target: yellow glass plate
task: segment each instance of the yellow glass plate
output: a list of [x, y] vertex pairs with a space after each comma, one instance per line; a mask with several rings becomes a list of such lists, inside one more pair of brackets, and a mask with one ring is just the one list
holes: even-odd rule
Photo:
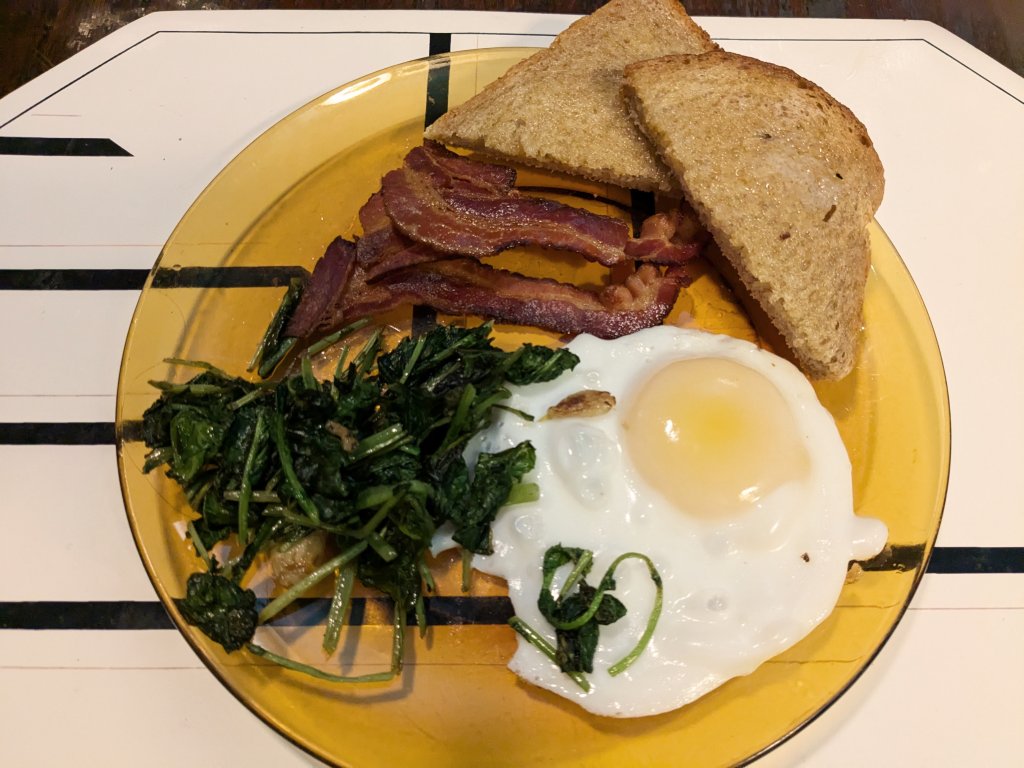
[[[877, 224], [871, 225], [872, 269], [868, 280], [863, 341], [856, 370], [843, 382], [816, 387], [837, 421], [853, 462], [856, 511], [887, 522], [891, 546], [845, 586], [833, 615], [794, 648], [679, 711], [644, 719], [614, 720], [590, 715], [569, 702], [519, 681], [505, 666], [515, 646], [513, 631], [486, 613], [505, 594], [501, 582], [477, 575], [468, 601], [483, 611], [467, 624], [440, 621], [423, 640], [409, 629], [405, 672], [395, 683], [348, 686], [324, 683], [238, 652], [230, 655], [182, 620], [172, 601], [200, 564], [180, 532], [190, 515], [178, 487], [157, 471], [143, 476], [137, 421], [156, 396], [149, 379], [187, 380], [195, 372], [163, 363], [164, 357], [198, 358], [240, 375], [280, 298], [289, 275], [312, 266], [334, 236], [358, 234], [357, 210], [410, 148], [420, 143], [426, 114], [462, 102], [532, 50], [498, 49], [451, 54], [399, 65], [348, 84], [296, 111], [253, 142], [210, 184], [175, 229], [145, 286], [127, 337], [117, 392], [117, 451], [122, 490], [134, 538], [154, 586], [181, 632], [214, 674], [251, 710], [295, 743], [328, 762], [352, 766], [565, 765], [630, 765], [641, 755], [647, 765], [725, 766], [748, 762], [796, 732], [837, 698], [865, 668], [894, 629], [923, 573], [940, 521], [949, 466], [948, 402], [941, 361], [927, 312], [900, 258]], [[261, 628], [256, 639], [269, 648], [337, 673], [358, 674], [386, 668], [390, 638], [388, 607], [368, 595], [356, 624], [346, 628], [339, 656], [323, 658], [315, 603], [284, 626]], [[754, 335], [728, 291], [709, 273], [688, 289], [670, 319], [740, 336]], [[628, 218], [634, 200], [625, 190], [524, 170], [519, 183], [548, 190], [595, 210]], [[545, 261], [523, 248], [497, 259], [506, 266], [559, 277], [581, 283], [600, 282], [604, 270], [570, 257]], [[551, 333], [498, 326], [501, 344], [556, 341]], [[456, 568], [448, 559], [438, 563], [441, 595], [460, 597]], [[269, 579], [260, 569], [249, 583], [262, 597], [272, 593]], [[409, 310], [384, 318], [397, 331], [409, 328]]]

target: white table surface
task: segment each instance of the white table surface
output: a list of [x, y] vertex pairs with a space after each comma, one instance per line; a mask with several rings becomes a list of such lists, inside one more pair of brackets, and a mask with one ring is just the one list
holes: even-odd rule
[[[201, 760], [213, 765], [280, 766], [318, 764], [248, 712], [209, 672], [172, 629], [32, 629], [15, 617], [53, 601], [67, 608], [156, 600], [132, 541], [120, 496], [112, 441], [116, 379], [125, 335], [139, 293], [135, 277], [151, 267], [171, 230], [203, 187], [247, 142], [299, 106], [342, 83], [385, 66], [427, 55], [431, 39], [454, 50], [505, 45], [544, 45], [573, 18], [553, 15], [440, 12], [159, 12], [128, 25], [0, 100], [0, 147], [9, 137], [108, 138], [131, 156], [0, 155], [0, 324], [6, 331], [0, 357], [0, 516], [5, 544], [0, 561], [0, 764], [12, 766], [86, 764], [176, 766]], [[926, 22], [709, 18], [698, 20], [724, 48], [786, 65], [828, 89], [865, 122], [886, 168], [886, 194], [877, 218], [900, 252], [929, 308], [945, 363], [952, 411], [952, 468], [939, 548], [986, 564], [980, 573], [929, 573], [891, 640], [860, 680], [826, 713], [756, 766], [1019, 765], [1024, 738], [1024, 508], [1020, 492], [1024, 427], [1024, 80], [940, 27]], [[54, 436], [26, 446], [26, 423], [51, 423]]]

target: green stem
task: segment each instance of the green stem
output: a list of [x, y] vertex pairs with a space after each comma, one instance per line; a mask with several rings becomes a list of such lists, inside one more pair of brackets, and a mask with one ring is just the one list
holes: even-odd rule
[[336, 578], [335, 590], [328, 616], [323, 641], [323, 650], [329, 655], [334, 653], [337, 647], [341, 630], [356, 580], [356, 561], [352, 560], [341, 568]]
[[221, 369], [211, 364], [204, 361], [197, 361], [180, 358], [169, 357], [171, 358], [165, 358], [163, 362], [170, 364], [202, 369], [212, 373], [223, 379], [234, 382], [234, 378]]
[[[539, 650], [553, 663], [557, 664], [555, 648], [542, 636], [535, 631], [531, 626], [514, 615], [508, 622], [510, 626], [530, 643]], [[581, 672], [566, 672], [565, 674], [571, 679], [585, 692], [589, 692], [591, 687], [588, 681]]]
[[[289, 339], [283, 344], [278, 344], [281, 332], [287, 320], [300, 299], [303, 288], [302, 281], [297, 278], [292, 278], [278, 308], [267, 327], [250, 360], [246, 370], [250, 372], [255, 370], [259, 365], [261, 377], [265, 378], [264, 367], [267, 362], [264, 358], [268, 350], [276, 346], [276, 350], [271, 351], [272, 355], [286, 345], [289, 349], [295, 343], [295, 339]], [[283, 355], [282, 354], [269, 367], [271, 371]]]
[[382, 485], [368, 487], [362, 490], [357, 497], [355, 503], [356, 509], [362, 510], [377, 507], [391, 500], [394, 496], [394, 486]]
[[285, 439], [283, 419], [280, 414], [275, 413], [271, 418], [271, 433], [278, 451], [282, 471], [296, 501], [306, 514], [315, 522], [320, 522], [319, 511], [302, 486], [295, 472], [291, 457], [290, 450]]
[[424, 600], [422, 595], [419, 595], [416, 600], [415, 605], [415, 615], [419, 632], [419, 636], [422, 638], [426, 636], [427, 628], [425, 608]]
[[248, 542], [248, 521], [249, 505], [252, 494], [251, 476], [257, 452], [264, 438], [265, 428], [265, 413], [264, 409], [259, 409], [251, 443], [247, 455], [241, 479], [241, 486], [239, 491], [238, 510], [238, 538], [244, 548]]
[[469, 383], [465, 387], [453, 415], [444, 439], [438, 452], [442, 453], [450, 447], [463, 429], [472, 403], [476, 396], [476, 389], [473, 384]]
[[377, 533], [373, 532], [368, 535], [367, 539], [371, 547], [385, 562], [392, 562], [398, 555], [397, 550]]
[[173, 449], [169, 446], [164, 446], [153, 450], [146, 455], [143, 470], [145, 474], [160, 466], [170, 461], [173, 456]]
[[505, 502], [505, 505], [511, 505], [535, 502], [540, 498], [539, 487], [536, 483], [528, 482], [524, 483], [520, 482], [513, 486]]
[[338, 361], [335, 367], [334, 376], [335, 380], [340, 379], [345, 369], [345, 364], [349, 351], [349, 345], [344, 345], [340, 351]]
[[392, 648], [391, 665], [392, 671], [396, 674], [401, 671], [403, 664], [404, 649], [405, 609], [395, 603], [394, 608], [393, 639]]
[[193, 488], [191, 492], [187, 492], [186, 496], [192, 509], [198, 509], [203, 499], [212, 487], [214, 483], [214, 477], [200, 485]]
[[285, 522], [281, 520], [265, 520], [256, 533], [252, 540], [245, 548], [241, 555], [226, 568], [225, 575], [237, 584], [240, 583], [258, 553], [262, 550], [264, 546], [281, 528]]
[[314, 390], [320, 388], [312, 368], [311, 358], [307, 355], [303, 355], [301, 362], [301, 374], [304, 386], [308, 390]]
[[309, 665], [286, 658], [263, 648], [253, 643], [248, 643], [246, 648], [254, 654], [286, 668], [306, 674], [316, 678], [331, 682], [352, 683], [385, 682], [394, 679], [399, 670], [393, 668], [389, 671], [355, 676], [347, 676], [331, 674]]
[[281, 361], [291, 350], [296, 344], [298, 339], [294, 337], [289, 337], [282, 342], [273, 352], [270, 356], [263, 359], [259, 366], [257, 373], [262, 378], [269, 376]]
[[[466, 334], [446, 349], [432, 357], [432, 362], [434, 365], [445, 360], [450, 357], [458, 354], [460, 349], [474, 342], [474, 334]], [[486, 329], [485, 336], [490, 334], [490, 331], [493, 326], [493, 322], [489, 321], [480, 326], [481, 329]], [[453, 363], [456, 367], [459, 363]]]
[[511, 396], [511, 392], [507, 389], [501, 388], [480, 403], [475, 406], [473, 410], [474, 419], [477, 420], [488, 414], [491, 408], [494, 407], [503, 400], [507, 399]]
[[532, 422], [535, 420], [534, 416], [524, 411], [504, 405], [499, 403], [493, 406], [495, 409], [505, 411], [513, 414], [528, 422]]
[[[584, 550], [579, 560], [573, 568], [559, 592], [557, 603], [561, 604], [569, 593], [590, 570], [593, 560], [593, 553], [589, 550]], [[560, 629], [574, 629], [585, 624], [596, 611], [602, 596], [599, 590], [588, 612], [590, 615], [584, 620], [570, 622], [573, 626], [554, 625]], [[549, 582], [554, 577], [552, 572]], [[546, 586], [550, 589], [550, 582]]]
[[273, 390], [263, 386], [260, 386], [244, 395], [227, 406], [229, 410], [237, 410], [257, 399], [264, 396]]
[[462, 576], [461, 587], [463, 593], [469, 592], [470, 588], [472, 564], [473, 553], [466, 549], [461, 549]]
[[399, 379], [399, 383], [403, 384], [406, 382], [421, 354], [427, 337], [422, 335], [416, 340], [414, 348], [407, 362]]
[[199, 535], [194, 525], [194, 521], [189, 520], [187, 524], [187, 531], [190, 538], [197, 553], [205, 563], [208, 571], [212, 570], [213, 565], [211, 557], [209, 553], [203, 544]]
[[379, 327], [369, 338], [362, 349], [353, 361], [355, 368], [356, 376], [363, 376], [370, 368], [376, 358], [380, 340], [382, 335], [382, 331]]
[[[416, 561], [417, 570], [427, 592], [436, 593], [436, 584], [425, 559], [427, 550], [422, 550]], [[419, 628], [419, 633], [421, 638], [426, 636], [427, 628], [424, 597], [421, 593], [417, 598], [415, 609], [416, 613], [417, 624]]]
[[365, 538], [365, 535], [359, 536], [359, 530], [326, 523], [313, 521], [307, 516], [299, 514], [282, 505], [275, 504], [268, 507], [264, 510], [264, 514], [271, 517], [279, 518], [283, 520], [306, 528], [324, 531], [348, 538]]
[[149, 384], [162, 392], [177, 394], [185, 392], [195, 395], [204, 395], [219, 394], [229, 392], [232, 387], [215, 384], [194, 384], [190, 383], [176, 384], [171, 382], [151, 380]]
[[[450, 363], [421, 385], [422, 389], [431, 394], [434, 394], [434, 390], [460, 367], [458, 362], [456, 361]], [[433, 365], [446, 356], [445, 354], [440, 354], [432, 362]]]
[[602, 587], [611, 580], [614, 570], [620, 562], [628, 558], [634, 558], [642, 560], [648, 567], [649, 574], [656, 587], [655, 602], [643, 633], [635, 647], [622, 659], [609, 667], [608, 671], [611, 676], [616, 676], [632, 665], [642, 653], [652, 637], [662, 610], [663, 598], [663, 584], [659, 573], [650, 558], [642, 554], [630, 552], [622, 555], [614, 561], [607, 574], [602, 580]]
[[352, 454], [352, 460], [356, 461], [380, 454], [409, 441], [410, 437], [405, 434], [405, 430], [401, 424], [395, 424], [369, 436], [360, 441]]
[[499, 368], [502, 374], [502, 378], [507, 380], [507, 373], [525, 352], [526, 348], [525, 346], [521, 346], [505, 356], [499, 365]]
[[[251, 490], [250, 501], [255, 503], [270, 504], [278, 504], [282, 501], [276, 492], [268, 490]], [[241, 497], [241, 491], [237, 490], [226, 490], [223, 494], [223, 499], [227, 501], [239, 501]]]
[[403, 498], [404, 494], [400, 494], [396, 496], [392, 496], [384, 503], [379, 508], [370, 519], [360, 528], [354, 534], [355, 537], [361, 539], [371, 535], [399, 501]]
[[436, 592], [436, 584], [430, 570], [425, 561], [425, 554], [426, 550], [421, 554], [416, 563], [418, 571], [427, 591], [432, 593]]
[[364, 327], [370, 322], [368, 318], [364, 318], [354, 322], [327, 336], [309, 347], [306, 353], [309, 357], [313, 357], [339, 341], [344, 337]]
[[305, 592], [328, 576], [335, 568], [340, 568], [360, 555], [367, 548], [367, 542], [360, 541], [335, 557], [320, 566], [267, 605], [259, 614], [258, 620], [260, 624], [264, 624], [279, 613]]

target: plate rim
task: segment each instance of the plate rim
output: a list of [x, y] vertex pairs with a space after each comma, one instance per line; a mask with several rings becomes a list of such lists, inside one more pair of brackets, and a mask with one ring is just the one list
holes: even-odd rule
[[[281, 126], [316, 108], [333, 95], [376, 79], [384, 73], [427, 67], [428, 72], [436, 62], [448, 67], [453, 60], [475, 58], [482, 54], [514, 54], [521, 60], [543, 48], [504, 46], [442, 53], [396, 63], [341, 84], [315, 97], [280, 118], [252, 139], [221, 167], [191, 203], [164, 242], [148, 275], [132, 314], [122, 351], [115, 402], [115, 445], [119, 484], [123, 503], [136, 550], [143, 562], [147, 576], [176, 630], [221, 685], [248, 710], [282, 737], [305, 753], [332, 765], [346, 766], [351, 764], [324, 750], [310, 738], [304, 738], [230, 683], [222, 668], [200, 644], [191, 627], [184, 622], [171, 596], [160, 580], [150, 554], [142, 544], [136, 522], [130, 508], [126, 472], [135, 469], [125, 458], [124, 449], [127, 441], [121, 414], [125, 396], [124, 375], [140, 307], [164, 258], [166, 249], [209, 191], [250, 151]], [[926, 572], [940, 530], [949, 488], [952, 439], [948, 383], [941, 349], [930, 314], [913, 277], [888, 234], [875, 219], [868, 225], [875, 227], [903, 272], [921, 310], [928, 338], [934, 345], [935, 365], [934, 376], [940, 420], [938, 424], [941, 439], [935, 525], [925, 544], [925, 550], [902, 605], [885, 635], [850, 678], [810, 715], [771, 743], [733, 765], [748, 766], [784, 744], [816, 721], [847, 693], [875, 661], [902, 622]]]

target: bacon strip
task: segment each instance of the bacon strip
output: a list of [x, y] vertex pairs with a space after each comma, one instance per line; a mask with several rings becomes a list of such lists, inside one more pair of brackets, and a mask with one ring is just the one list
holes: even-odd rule
[[697, 222], [694, 230], [695, 215], [691, 221], [683, 211], [678, 210], [670, 213], [658, 213], [649, 217], [642, 223], [640, 237], [628, 242], [625, 247], [625, 255], [635, 260], [668, 265], [680, 265], [700, 255], [705, 243], [706, 234]]
[[444, 164], [451, 160], [435, 161], [437, 155], [448, 152], [438, 145], [431, 144], [415, 148], [407, 155], [404, 166], [385, 175], [381, 188], [387, 213], [403, 235], [445, 253], [479, 257], [494, 255], [513, 246], [533, 245], [575, 252], [604, 265], [620, 263], [624, 258], [624, 249], [629, 237], [627, 225], [622, 221], [549, 200], [521, 195], [510, 188], [500, 194], [472, 180], [446, 174]]
[[305, 337], [314, 332], [340, 296], [344, 295], [355, 265], [356, 248], [353, 243], [337, 236], [329, 245], [324, 254], [316, 264], [312, 273], [305, 285], [300, 301], [286, 327], [284, 332], [284, 336]]
[[418, 173], [428, 173], [437, 185], [443, 186], [451, 179], [456, 179], [486, 191], [501, 194], [511, 191], [518, 175], [514, 168], [472, 160], [449, 151], [440, 142], [426, 141], [423, 146], [408, 155], [404, 161], [410, 168]]
[[382, 194], [378, 192], [371, 197], [359, 212], [359, 217], [365, 235], [356, 242], [357, 262], [363, 272], [364, 279], [369, 282], [388, 272], [420, 263], [437, 260], [445, 257], [426, 244], [417, 243], [405, 237], [395, 228], [384, 207]]
[[[669, 265], [681, 264], [699, 254], [703, 243], [692, 226], [697, 217], [679, 212], [654, 215], [644, 222], [639, 240], [630, 239], [625, 222], [546, 199], [523, 195], [512, 188], [516, 171], [510, 167], [481, 163], [456, 155], [435, 142], [428, 142], [408, 153], [401, 168], [387, 174], [382, 183], [383, 206], [401, 238], [433, 248], [437, 253], [478, 257], [491, 256], [516, 245], [533, 245], [575, 252], [608, 267], [631, 259]], [[409, 258], [399, 260], [395, 266], [429, 260], [427, 252], [421, 249]]]
[[450, 314], [477, 314], [516, 324], [531, 325], [567, 334], [587, 333], [604, 338], [616, 338], [661, 323], [673, 306], [685, 277], [680, 270], [671, 270], [663, 276], [654, 266], [644, 265], [621, 284], [609, 286], [597, 293], [545, 278], [534, 278], [490, 267], [471, 259], [459, 258], [436, 261], [390, 273], [376, 283], [357, 286], [358, 278], [354, 277], [351, 291], [335, 316], [325, 319], [332, 328], [357, 318], [385, 311], [404, 304], [424, 304]]
[[[699, 253], [708, 237], [690, 208], [650, 217], [643, 223], [639, 239], [629, 239], [625, 223], [548, 200], [523, 196], [514, 190], [515, 169], [467, 160], [430, 141], [408, 153], [403, 168], [385, 175], [380, 192], [373, 194], [358, 213], [364, 234], [355, 244], [337, 237], [317, 265], [285, 334], [304, 337], [406, 304], [424, 304], [452, 314], [480, 314], [513, 323], [533, 325], [568, 334], [584, 332], [610, 339], [662, 322], [674, 303], [682, 284], [689, 282], [688, 262]], [[596, 292], [551, 280], [526, 276], [485, 266], [473, 258], [458, 257], [488, 255], [521, 243], [575, 251], [621, 271], [633, 260], [673, 265], [665, 274], [647, 263], [619, 283]]]

